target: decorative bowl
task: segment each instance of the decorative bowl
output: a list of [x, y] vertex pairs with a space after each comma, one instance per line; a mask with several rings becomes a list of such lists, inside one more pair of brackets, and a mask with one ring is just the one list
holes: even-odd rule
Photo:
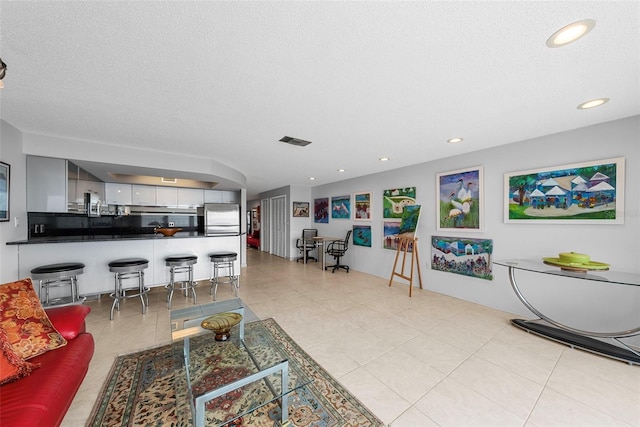
[[168, 237], [175, 235], [178, 232], [182, 230], [182, 228], [155, 228], [153, 233], [160, 233]]
[[213, 331], [215, 334], [214, 340], [218, 341], [227, 341], [230, 337], [231, 328], [242, 321], [242, 315], [238, 313], [228, 312], [223, 312], [209, 317], [202, 321], [201, 326], [202, 328]]

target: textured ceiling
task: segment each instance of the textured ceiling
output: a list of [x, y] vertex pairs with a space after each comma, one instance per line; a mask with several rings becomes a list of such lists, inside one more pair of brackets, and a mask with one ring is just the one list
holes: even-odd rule
[[[306, 186], [323, 184], [640, 114], [640, 5], [637, 1], [389, 2], [98, 2], [16, 2], [0, 1], [0, 57], [9, 65], [0, 96], [0, 117], [21, 131], [210, 158], [236, 169], [247, 177], [248, 196], [288, 184]], [[546, 38], [562, 26], [587, 17], [596, 20], [596, 28], [583, 39], [560, 49], [546, 48]], [[605, 106], [584, 112], [575, 108], [583, 101], [598, 97], [612, 98]], [[314, 142], [303, 149], [277, 141], [286, 135]], [[447, 138], [464, 136], [462, 144], [445, 144]], [[376, 160], [383, 155], [392, 159], [384, 163]]]

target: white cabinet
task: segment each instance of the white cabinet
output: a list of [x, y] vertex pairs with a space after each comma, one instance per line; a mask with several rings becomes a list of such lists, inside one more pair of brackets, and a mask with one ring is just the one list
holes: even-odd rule
[[27, 192], [27, 212], [67, 212], [67, 200], [68, 196], [67, 187], [67, 160], [34, 156], [27, 156], [26, 160], [27, 178], [26, 188]]
[[133, 205], [152, 206], [156, 205], [156, 186], [140, 185], [132, 185], [132, 201]]
[[[101, 202], [105, 200], [105, 183], [101, 182], [81, 180], [77, 180], [75, 183], [75, 198], [77, 202], [84, 203], [84, 193], [96, 194], [99, 198]], [[71, 184], [72, 180], [68, 183]]]
[[178, 205], [182, 207], [193, 207], [202, 206], [204, 201], [204, 190], [200, 189], [186, 188], [178, 188]]
[[235, 191], [221, 191], [222, 195], [222, 203], [240, 203], [240, 193]]
[[156, 187], [156, 204], [159, 206], [177, 206], [178, 202], [178, 189], [174, 187]]
[[118, 205], [132, 205], [132, 197], [131, 184], [105, 183], [105, 199], [107, 204]]
[[236, 191], [207, 190], [204, 190], [204, 203], [240, 203], [240, 192]]

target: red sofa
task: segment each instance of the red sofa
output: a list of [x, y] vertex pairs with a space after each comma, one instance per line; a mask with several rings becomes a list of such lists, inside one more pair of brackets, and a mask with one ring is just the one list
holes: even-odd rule
[[87, 306], [81, 305], [47, 308], [46, 313], [54, 326], [67, 341], [67, 345], [29, 359], [33, 363], [40, 363], [40, 367], [34, 370], [27, 376], [0, 386], [0, 427], [55, 426], [60, 425], [78, 390], [86, 374], [94, 352], [94, 341], [92, 335], [85, 330], [85, 319], [91, 309]]
[[248, 235], [247, 236], [247, 245], [258, 249], [260, 248], [260, 232], [261, 231], [257, 230], [252, 233]]

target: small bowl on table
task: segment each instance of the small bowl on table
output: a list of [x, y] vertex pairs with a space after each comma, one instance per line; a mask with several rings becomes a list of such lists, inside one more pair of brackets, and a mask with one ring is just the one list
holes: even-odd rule
[[169, 237], [173, 236], [178, 232], [182, 230], [182, 228], [167, 228], [162, 227], [158, 228], [154, 228], [154, 233], [160, 233], [164, 235], [165, 237]]

